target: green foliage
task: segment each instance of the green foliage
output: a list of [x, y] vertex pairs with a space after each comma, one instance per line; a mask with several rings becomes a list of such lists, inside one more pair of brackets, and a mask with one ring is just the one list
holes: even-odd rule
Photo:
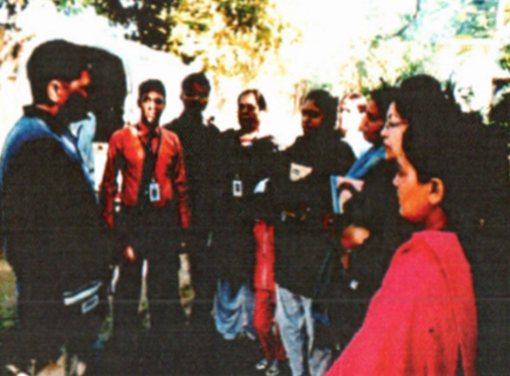
[[410, 42], [403, 40], [400, 36], [396, 36], [389, 38], [384, 38], [380, 36], [376, 36], [373, 40], [368, 43], [368, 47], [366, 55], [358, 58], [355, 64], [357, 77], [353, 78], [353, 82], [349, 85], [348, 90], [367, 92], [383, 85], [392, 85], [410, 76], [426, 72], [429, 58], [433, 55], [435, 48], [434, 44], [426, 45], [421, 45], [415, 42]]
[[14, 274], [7, 265], [5, 259], [0, 260], [0, 332], [15, 326], [16, 321], [15, 298], [15, 278]]
[[504, 69], [508, 71], [510, 71], [510, 45], [508, 45], [502, 48], [501, 57], [499, 61], [500, 66]]
[[456, 21], [457, 36], [472, 38], [485, 38], [493, 36], [495, 31], [498, 0], [467, 0], [458, 15]]
[[126, 26], [127, 37], [155, 49], [172, 52], [181, 58], [184, 63], [189, 63], [197, 59], [202, 59], [205, 67], [224, 75], [241, 75], [248, 79], [253, 78], [268, 56], [277, 52], [282, 42], [282, 34], [286, 26], [275, 13], [270, 0], [97, 0], [53, 0], [59, 8], [67, 10], [78, 5], [85, 6], [89, 4], [95, 7], [98, 14], [106, 16], [112, 23]]
[[[298, 31], [294, 31], [282, 21], [271, 0], [51, 0], [59, 10], [67, 14], [76, 14], [89, 5], [94, 7], [97, 13], [108, 18], [112, 24], [125, 26], [125, 37], [157, 50], [170, 52], [180, 57], [184, 63], [188, 64], [198, 59], [202, 60], [205, 67], [220, 75], [233, 76], [238, 75], [249, 81], [257, 75], [266, 60], [276, 58], [285, 33], [288, 40], [297, 40]], [[20, 10], [25, 8], [29, 0], [20, 0], [14, 1], [0, 0], [0, 6], [7, 6], [10, 15], [14, 15]]]

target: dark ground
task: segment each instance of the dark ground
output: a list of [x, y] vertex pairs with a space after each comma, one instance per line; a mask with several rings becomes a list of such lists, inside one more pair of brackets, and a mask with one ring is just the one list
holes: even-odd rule
[[[158, 371], [153, 362], [151, 354], [150, 337], [142, 335], [141, 345], [137, 355], [138, 370], [133, 370], [133, 375], [167, 376], [171, 375], [185, 376], [189, 375], [198, 376], [263, 376], [266, 372], [255, 370], [255, 364], [263, 358], [263, 354], [259, 347], [258, 342], [245, 337], [227, 341], [209, 327], [205, 330], [187, 327], [177, 335], [176, 348], [163, 350], [160, 355], [162, 359], [174, 359], [177, 371], [169, 372]], [[17, 363], [15, 355], [11, 350], [16, 334], [15, 305], [15, 277], [6, 262], [0, 259], [0, 376], [8, 375], [12, 376], [11, 372], [6, 369], [5, 365]], [[122, 354], [111, 353], [110, 346], [113, 342], [111, 335], [110, 316], [107, 320], [101, 337], [105, 340], [104, 348], [100, 353], [103, 363], [99, 376], [131, 376], [126, 374], [118, 375], [109, 371], [113, 363], [130, 361], [124, 358]], [[281, 367], [281, 376], [290, 376], [290, 370], [286, 362]], [[193, 363], [192, 359], [200, 359], [204, 362], [198, 369]], [[190, 347], [186, 348], [179, 345], [192, 338]], [[147, 334], [147, 328], [142, 328], [141, 332]]]

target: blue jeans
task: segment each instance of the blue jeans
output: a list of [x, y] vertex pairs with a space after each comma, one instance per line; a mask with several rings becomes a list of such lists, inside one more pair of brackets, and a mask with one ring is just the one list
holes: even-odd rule
[[282, 341], [289, 359], [289, 364], [292, 371], [292, 376], [303, 376], [307, 375], [316, 376], [322, 376], [327, 370], [331, 362], [331, 350], [327, 349], [319, 349], [314, 347], [314, 321], [312, 317], [312, 299], [299, 295], [295, 294], [284, 288], [276, 286], [276, 309], [275, 318], [279, 328]]
[[239, 290], [233, 297], [231, 291], [230, 284], [228, 279], [220, 279], [218, 282], [218, 288], [214, 303], [214, 317], [217, 330], [225, 339], [230, 340], [236, 338], [239, 334], [244, 334], [253, 339], [257, 337], [253, 325], [254, 296], [249, 287], [248, 283], [243, 284]]

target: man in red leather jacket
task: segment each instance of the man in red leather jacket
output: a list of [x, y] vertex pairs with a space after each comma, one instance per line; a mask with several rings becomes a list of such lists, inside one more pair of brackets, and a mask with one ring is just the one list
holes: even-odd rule
[[[159, 126], [159, 119], [165, 107], [165, 88], [159, 80], [147, 80], [140, 85], [138, 104], [141, 110], [141, 117], [138, 123], [115, 132], [110, 139], [106, 166], [101, 189], [102, 209], [104, 220], [114, 230], [122, 250], [122, 262], [119, 281], [115, 289], [114, 336], [125, 361], [118, 359], [119, 372], [134, 370], [131, 362], [136, 352], [137, 343], [136, 334], [139, 328], [138, 311], [143, 263], [144, 258], [148, 260], [147, 295], [150, 305], [151, 333], [155, 337], [151, 344], [162, 347], [150, 352], [160, 358], [149, 361], [161, 371], [170, 366], [159, 363], [170, 358], [161, 349], [167, 349], [170, 328], [183, 323], [184, 317], [179, 301], [177, 272], [179, 267], [179, 257], [186, 258], [185, 243], [180, 241], [183, 231], [188, 229], [190, 217], [182, 149], [177, 135]], [[118, 214], [114, 209], [114, 199], [118, 190], [117, 176], [120, 169], [122, 175], [121, 204]]]

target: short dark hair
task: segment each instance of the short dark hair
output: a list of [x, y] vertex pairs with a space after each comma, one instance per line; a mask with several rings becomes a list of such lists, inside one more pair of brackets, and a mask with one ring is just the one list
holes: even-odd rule
[[471, 202], [475, 199], [473, 195], [473, 181], [478, 179], [472, 176], [473, 168], [471, 157], [473, 153], [473, 145], [477, 145], [476, 134], [477, 125], [468, 123], [458, 112], [456, 107], [451, 105], [445, 97], [441, 101], [437, 98], [431, 101], [424, 101], [409, 109], [413, 112], [407, 112], [409, 126], [403, 137], [403, 149], [406, 157], [417, 172], [418, 181], [425, 183], [434, 178], [438, 178], [442, 180], [445, 186], [444, 197], [441, 204], [448, 216], [450, 223], [454, 228], [466, 220], [470, 213]]
[[150, 79], [143, 82], [139, 85], [139, 90], [138, 101], [141, 101], [144, 95], [149, 92], [152, 91], [158, 92], [160, 94], [164, 97], [166, 97], [166, 93], [165, 88], [163, 84], [160, 80], [154, 79]]
[[426, 112], [435, 107], [450, 107], [451, 103], [446, 100], [446, 96], [442, 90], [441, 85], [434, 77], [422, 74], [422, 75], [413, 76], [406, 79], [401, 83], [400, 87], [395, 99], [397, 110], [401, 117], [408, 120], [416, 113]]
[[33, 98], [33, 102], [38, 104], [49, 103], [49, 99], [47, 95], [47, 85], [53, 80], [61, 80], [66, 82], [70, 82], [79, 78], [83, 70], [89, 70], [89, 49], [63, 40], [54, 40], [41, 44], [35, 48], [30, 57], [27, 63], [27, 74], [30, 84]]
[[382, 118], [386, 120], [386, 115], [391, 104], [397, 97], [398, 89], [393, 87], [385, 87], [371, 91], [369, 95], [370, 99], [374, 101], [377, 107]]
[[264, 111], [267, 109], [267, 105], [264, 97], [261, 92], [257, 89], [248, 89], [246, 90], [245, 90], [239, 95], [237, 101], [239, 105], [240, 102], [242, 97], [252, 94], [255, 96], [258, 107], [260, 111]]
[[187, 76], [182, 82], [182, 90], [183, 92], [187, 92], [191, 90], [191, 86], [193, 82], [201, 86], [204, 86], [211, 90], [211, 86], [209, 81], [204, 72], [199, 72], [197, 73], [193, 73]]
[[337, 97], [333, 97], [328, 91], [320, 89], [310, 91], [306, 96], [303, 103], [309, 100], [313, 100], [318, 108], [324, 113], [325, 117], [323, 122], [320, 127], [322, 129], [333, 130], [336, 124], [338, 108], [338, 104], [339, 102]]

